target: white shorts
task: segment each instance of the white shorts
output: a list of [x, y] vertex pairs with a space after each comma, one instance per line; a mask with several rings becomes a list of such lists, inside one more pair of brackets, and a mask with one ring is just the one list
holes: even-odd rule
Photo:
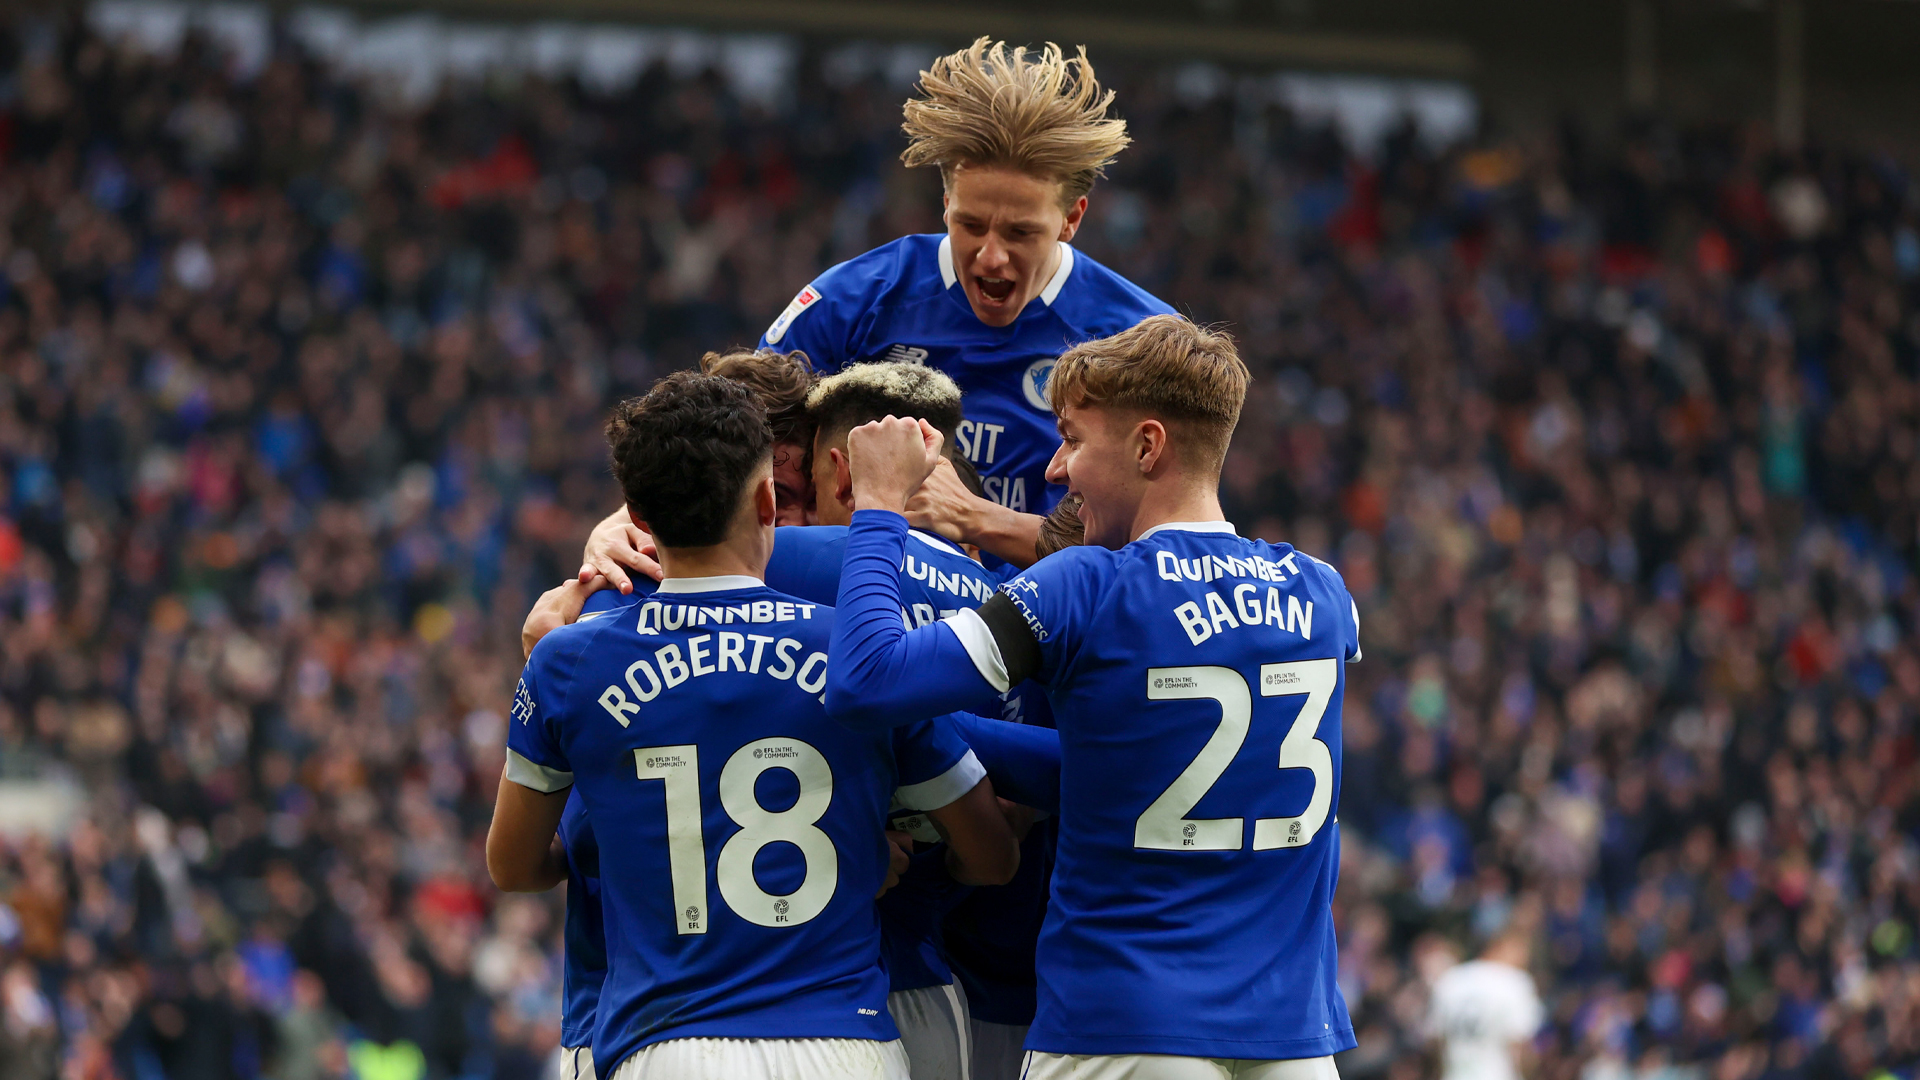
[[909, 1080], [908, 1062], [901, 1042], [835, 1038], [771, 1039], [690, 1038], [666, 1040], [646, 1047], [623, 1061], [612, 1074], [612, 1080]]
[[1163, 1055], [1068, 1055], [1028, 1052], [1022, 1080], [1339, 1080], [1332, 1056], [1286, 1060], [1216, 1059]]
[[964, 993], [956, 983], [890, 993], [888, 1000], [889, 1011], [899, 1030], [909, 1063], [912, 1080], [972, 1080], [969, 1017]]
[[563, 1047], [560, 1051], [560, 1080], [597, 1080], [590, 1047], [583, 1046], [570, 1048]]
[[1027, 1025], [1012, 1025], [989, 1022], [970, 1017], [970, 1024], [973, 1041], [973, 1080], [1020, 1080], [1025, 1053], [1024, 1044], [1029, 1029]]

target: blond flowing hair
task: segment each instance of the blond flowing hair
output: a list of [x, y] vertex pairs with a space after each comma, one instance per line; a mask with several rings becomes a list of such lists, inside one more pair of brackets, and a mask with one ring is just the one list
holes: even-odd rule
[[948, 185], [955, 167], [1001, 166], [1060, 183], [1066, 206], [1086, 195], [1105, 168], [1130, 141], [1124, 120], [1106, 116], [1115, 93], [1101, 88], [1082, 45], [1071, 58], [1052, 42], [1037, 54], [982, 36], [967, 48], [939, 58], [919, 76], [918, 95], [905, 103], [903, 129], [910, 142], [901, 159], [910, 167], [937, 166]]

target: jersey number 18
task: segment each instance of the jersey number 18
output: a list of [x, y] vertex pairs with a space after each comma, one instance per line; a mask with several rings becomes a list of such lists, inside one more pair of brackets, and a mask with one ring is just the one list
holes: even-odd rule
[[[832, 800], [833, 778], [827, 759], [812, 745], [796, 739], [771, 738], [744, 745], [733, 753], [719, 775], [721, 805], [740, 828], [721, 848], [714, 874], [721, 896], [733, 911], [749, 922], [768, 927], [790, 927], [805, 923], [821, 913], [833, 897], [838, 879], [838, 855], [830, 837], [817, 826]], [[633, 751], [639, 779], [664, 781], [670, 875], [678, 934], [705, 934], [708, 927], [705, 853], [697, 744], [641, 748]], [[763, 847], [781, 840], [795, 845], [804, 857], [806, 872], [801, 884], [790, 894], [778, 897], [761, 889], [753, 874], [754, 858]], [[799, 796], [792, 806], [782, 811], [767, 811], [756, 798], [755, 785], [762, 772], [775, 767], [789, 770], [799, 782]]]

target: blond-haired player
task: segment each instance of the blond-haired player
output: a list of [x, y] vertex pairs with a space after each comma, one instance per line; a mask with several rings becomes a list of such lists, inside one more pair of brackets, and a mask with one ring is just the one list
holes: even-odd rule
[[[1101, 85], [1084, 49], [1020, 48], [983, 38], [930, 64], [903, 112], [907, 166], [939, 170], [945, 232], [904, 237], [829, 269], [804, 287], [763, 333], [760, 349], [804, 352], [823, 372], [874, 359], [926, 364], [952, 376], [964, 392], [965, 415], [953, 433], [953, 451], [979, 472], [984, 496], [972, 494], [946, 465], [930, 477], [915, 505], [916, 524], [1022, 567], [1060, 536], [1042, 520], [1065, 492], [1045, 474], [1055, 440], [1047, 387], [1057, 357], [1073, 345], [1111, 335], [1172, 308], [1070, 245], [1088, 212], [1096, 181], [1129, 143], [1125, 121], [1112, 114], [1113, 93]], [[1043, 890], [1036, 888], [1024, 903], [989, 911], [975, 901], [949, 921], [949, 941], [973, 1004], [977, 1080], [1006, 1076], [1033, 1009], [1031, 958]], [[583, 557], [582, 580], [601, 574], [627, 592], [629, 567], [658, 578], [659, 568], [643, 554], [645, 541], [618, 513], [597, 528]]]
[[854, 511], [836, 611], [827, 710], [855, 729], [883, 728], [951, 709], [977, 709], [1029, 677], [1046, 686], [1060, 737], [1059, 837], [1051, 902], [1039, 941], [1037, 1011], [1026, 1041], [1027, 1080], [1327, 1080], [1337, 1075], [1331, 1055], [1356, 1044], [1336, 977], [1331, 901], [1339, 863], [1337, 815], [1345, 662], [1360, 658], [1357, 610], [1335, 570], [1288, 545], [1244, 539], [1223, 519], [1217, 493], [1222, 463], [1246, 393], [1248, 374], [1229, 339], [1174, 317], [1154, 317], [1116, 336], [1083, 344], [1061, 357], [1050, 390], [1061, 437], [1048, 477], [1081, 497], [1086, 544], [1052, 554], [1008, 582], [980, 608], [911, 631], [901, 623], [897, 573], [907, 526], [901, 511], [939, 457], [938, 435], [916, 421], [888, 418], [849, 433]]
[[766, 330], [762, 346], [805, 350], [825, 371], [863, 360], [902, 360], [934, 366], [954, 377], [966, 396], [967, 420], [955, 434], [956, 449], [979, 470], [987, 496], [1002, 512], [981, 508], [971, 526], [987, 550], [1009, 550], [1019, 564], [1029, 561], [1038, 522], [1017, 512], [1045, 513], [1062, 494], [1044, 479], [1053, 433], [1045, 386], [1055, 358], [1074, 344], [1111, 334], [1171, 308], [1070, 246], [1083, 222], [1094, 183], [1129, 142], [1124, 121], [1110, 114], [1114, 93], [1101, 87], [1083, 48], [1071, 54], [1052, 44], [1033, 52], [983, 38], [930, 64], [904, 109], [905, 164], [939, 169], [946, 232], [904, 237], [830, 269], [804, 288]]
[[[824, 372], [862, 361], [889, 360], [924, 364], [950, 374], [964, 391], [965, 415], [953, 434], [953, 451], [977, 469], [985, 496], [972, 494], [946, 465], [930, 477], [913, 509], [922, 528], [973, 545], [1018, 567], [1029, 564], [1044, 544], [1062, 540], [1041, 519], [1065, 493], [1045, 475], [1055, 440], [1047, 387], [1057, 357], [1073, 345], [1117, 333], [1171, 307], [1070, 245], [1086, 218], [1097, 179], [1129, 143], [1125, 121], [1112, 113], [1113, 93], [1102, 86], [1084, 49], [1026, 49], [983, 38], [930, 64], [903, 112], [907, 166], [939, 170], [945, 231], [904, 237], [827, 270], [803, 288], [763, 333], [760, 348], [803, 351]], [[1035, 894], [1022, 911], [961, 911], [949, 928], [959, 972], [972, 996], [977, 1031], [976, 1072], [980, 1080], [1003, 1076], [1033, 1008], [1030, 959], [1040, 900]], [[602, 574], [626, 590], [627, 566], [658, 577], [638, 535], [616, 514], [589, 538], [582, 579]]]
[[[946, 465], [929, 478], [915, 506], [916, 524], [1023, 567], [1033, 560], [1043, 518], [1064, 493], [1045, 476], [1055, 437], [1046, 386], [1057, 357], [1075, 344], [1111, 335], [1171, 307], [1071, 246], [1086, 217], [1096, 181], [1129, 143], [1125, 122], [1112, 113], [1113, 93], [1102, 86], [1084, 49], [1026, 49], [983, 38], [928, 65], [904, 110], [905, 164], [940, 172], [944, 232], [903, 237], [826, 271], [802, 288], [765, 331], [761, 346], [804, 350], [824, 371], [867, 360], [907, 361], [937, 368], [953, 377], [964, 393], [965, 416], [953, 434], [953, 452], [978, 470], [984, 497], [970, 493]], [[1044, 890], [1038, 883], [1022, 901], [1005, 891], [971, 900], [948, 921], [948, 944], [974, 1010], [976, 1080], [1009, 1078], [1033, 1008], [1031, 958]]]
[[[1173, 312], [1167, 304], [1070, 246], [1086, 216], [1095, 182], [1129, 142], [1125, 120], [1111, 114], [1114, 93], [1101, 85], [1083, 47], [1070, 53], [1053, 44], [1032, 51], [983, 38], [930, 64], [904, 108], [905, 164], [940, 171], [945, 232], [903, 237], [829, 269], [803, 288], [763, 333], [759, 348], [802, 351], [824, 372], [862, 361], [889, 360], [932, 365], [953, 377], [965, 394], [966, 414], [951, 448], [979, 471], [984, 497], [973, 495], [945, 468], [936, 473], [915, 509], [917, 524], [970, 543], [1019, 567], [1033, 561], [1044, 515], [1064, 494], [1044, 473], [1055, 440], [1046, 386], [1056, 358], [1074, 344], [1117, 333], [1152, 315]], [[659, 577], [657, 567], [610, 518], [588, 543], [581, 575], [603, 574], [625, 591], [628, 567]]]

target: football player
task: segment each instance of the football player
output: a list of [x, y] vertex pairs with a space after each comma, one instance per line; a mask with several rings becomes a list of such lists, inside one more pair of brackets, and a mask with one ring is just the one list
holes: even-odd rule
[[925, 628], [902, 625], [897, 569], [908, 524], [901, 511], [940, 457], [939, 435], [916, 421], [889, 418], [849, 434], [854, 511], [836, 618], [826, 704], [835, 717], [868, 731], [959, 708], [977, 709], [1028, 677], [1046, 685], [1060, 738], [1060, 828], [1050, 903], [1036, 958], [1039, 991], [1024, 1073], [1031, 1080], [1323, 1080], [1337, 1075], [1331, 1055], [1356, 1045], [1336, 974], [1331, 902], [1339, 863], [1338, 798], [1344, 663], [1360, 659], [1357, 611], [1337, 571], [1288, 545], [1241, 538], [1220, 513], [1218, 479], [1249, 377], [1230, 340], [1175, 317], [1153, 317], [1119, 335], [1081, 345], [1062, 356], [1049, 389], [1062, 439], [1047, 474], [1080, 498], [1086, 543], [1054, 553], [1006, 583], [988, 603]]
[[875, 904], [891, 863], [885, 816], [895, 796], [927, 814], [945, 842], [946, 870], [962, 884], [1003, 883], [1017, 869], [1018, 845], [977, 759], [948, 725], [912, 724], [893, 734], [861, 734], [826, 718], [822, 705], [831, 610], [770, 590], [762, 580], [777, 518], [771, 435], [759, 399], [735, 381], [681, 372], [617, 408], [608, 428], [615, 469], [635, 521], [656, 539], [664, 576], [654, 597], [617, 613], [555, 629], [535, 645], [511, 711], [506, 765], [487, 842], [488, 869], [499, 887], [517, 892], [547, 889], [568, 876], [556, 830], [570, 791], [595, 824], [607, 960], [591, 1044], [600, 1074], [620, 1078], [825, 1078], [859, 1074], [906, 1080], [907, 1066], [888, 1007]]

